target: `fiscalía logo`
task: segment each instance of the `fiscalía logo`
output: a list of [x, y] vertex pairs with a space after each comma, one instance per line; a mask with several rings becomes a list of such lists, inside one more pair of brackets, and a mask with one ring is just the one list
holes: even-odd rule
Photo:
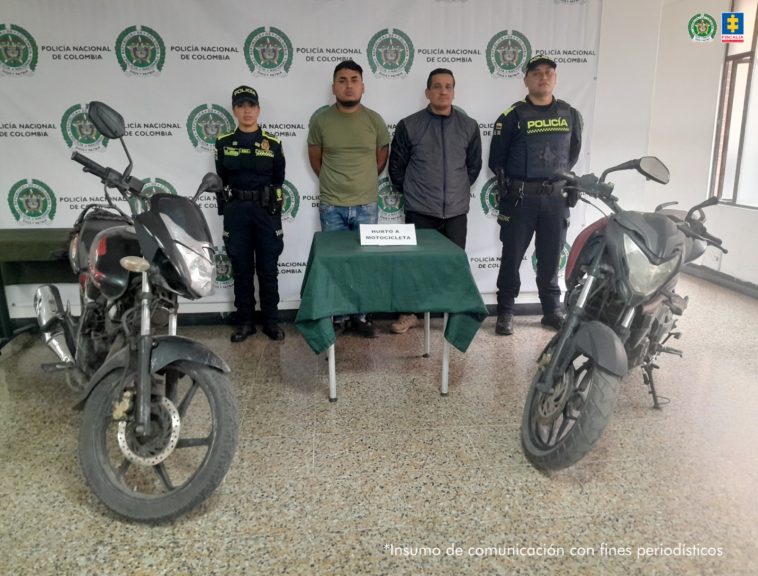
[[128, 75], [147, 76], [160, 74], [164, 64], [166, 52], [165, 45], [160, 35], [154, 30], [146, 26], [137, 25], [129, 27], [122, 31], [116, 41], [116, 52], [118, 61], [123, 71]]
[[250, 70], [255, 76], [282, 77], [286, 76], [292, 64], [293, 54], [293, 46], [286, 34], [277, 28], [273, 27], [259, 27], [248, 35], [244, 45], [244, 50], [246, 61]]
[[16, 25], [0, 24], [0, 69], [3, 74], [14, 75], [32, 75], [36, 67], [38, 59], [38, 49], [34, 38], [24, 29]]
[[482, 188], [480, 195], [481, 206], [484, 214], [489, 217], [497, 218], [499, 214], [499, 188], [497, 182], [497, 178], [493, 177], [486, 182]]
[[415, 53], [414, 46], [407, 34], [398, 29], [388, 28], [379, 31], [372, 37], [368, 44], [367, 53], [370, 67], [375, 76], [389, 78], [406, 77], [412, 66]]
[[494, 78], [507, 78], [519, 76], [524, 73], [526, 64], [531, 57], [531, 46], [526, 36], [515, 30], [504, 30], [493, 36], [487, 45], [486, 58], [489, 71]]
[[56, 198], [51, 188], [41, 181], [36, 179], [25, 179], [17, 182], [11, 187], [8, 197], [9, 206], [12, 214], [17, 221], [27, 224], [44, 224], [53, 220], [56, 212]]
[[379, 216], [379, 223], [389, 223], [398, 222], [404, 214], [404, 196], [394, 188], [389, 177], [385, 177], [379, 180], [378, 200]]
[[282, 185], [283, 201], [281, 217], [283, 221], [291, 221], [295, 219], [299, 210], [300, 204], [300, 196], [296, 187], [289, 181], [285, 180]]
[[739, 43], [744, 42], [744, 12], [722, 12], [722, 32], [721, 39], [722, 43]]
[[717, 29], [717, 24], [715, 19], [707, 13], [698, 13], [691, 17], [688, 23], [688, 30], [690, 38], [696, 42], [712, 42], [715, 36]]
[[194, 109], [190, 114], [187, 121], [187, 128], [190, 140], [197, 151], [207, 152], [215, 150], [214, 145], [218, 136], [234, 131], [235, 123], [233, 117], [225, 108], [215, 104], [202, 104]]
[[[567, 264], [571, 246], [569, 243], [565, 242], [560, 254], [558, 270], [559, 275], [563, 273]], [[536, 250], [532, 255], [531, 261], [533, 269], [536, 274], [537, 271], [537, 261]]]
[[174, 195], [178, 195], [178, 194], [174, 186], [166, 180], [159, 178], [148, 178], [143, 180], [144, 186], [141, 195], [150, 198], [154, 193], [164, 193]]
[[231, 261], [224, 246], [216, 246], [215, 249], [214, 259], [216, 268], [216, 273], [215, 286], [218, 287], [225, 288], [233, 286], [234, 282], [233, 277], [233, 271]]
[[61, 130], [64, 138], [69, 148], [75, 149], [81, 151], [89, 151], [98, 150], [106, 147], [108, 143], [108, 139], [101, 134], [90, 120], [88, 116], [88, 104], [75, 104], [65, 111], [61, 121]]

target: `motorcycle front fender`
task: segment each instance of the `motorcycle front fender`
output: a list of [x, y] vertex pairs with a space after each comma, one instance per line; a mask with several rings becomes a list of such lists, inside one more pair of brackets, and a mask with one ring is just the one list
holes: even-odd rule
[[202, 344], [188, 338], [177, 336], [159, 336], [154, 338], [151, 356], [150, 373], [158, 372], [169, 364], [177, 360], [185, 360], [213, 367], [228, 374], [231, 370], [227, 363], [219, 356]]
[[[225, 373], [230, 373], [230, 366], [219, 356], [202, 344], [190, 339], [178, 336], [159, 336], [154, 338], [150, 361], [150, 374], [156, 373], [175, 361], [184, 360], [213, 367]], [[123, 370], [128, 364], [131, 371], [136, 373], [138, 364], [136, 352], [130, 352], [127, 346], [110, 355], [106, 361], [93, 375], [73, 408], [81, 411], [93, 389], [110, 373], [117, 370]]]
[[574, 348], [595, 361], [598, 366], [611, 373], [622, 378], [628, 373], [627, 355], [622, 342], [616, 333], [608, 326], [598, 321], [590, 321], [581, 324], [574, 337]]

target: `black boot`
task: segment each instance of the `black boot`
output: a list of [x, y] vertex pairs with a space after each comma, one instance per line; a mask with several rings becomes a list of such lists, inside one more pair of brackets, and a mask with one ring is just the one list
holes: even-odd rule
[[501, 313], [498, 314], [495, 331], [499, 335], [513, 335], [513, 315], [509, 313]]
[[285, 334], [283, 330], [274, 322], [264, 323], [262, 330], [265, 335], [272, 340], [279, 341], [285, 339]]
[[256, 333], [256, 328], [252, 322], [243, 322], [245, 323], [238, 324], [235, 329], [230, 338], [231, 342], [236, 343], [244, 341], [247, 337]]
[[564, 317], [563, 313], [559, 310], [544, 315], [541, 320], [541, 324], [546, 327], [551, 328], [557, 331], [561, 329], [564, 321]]

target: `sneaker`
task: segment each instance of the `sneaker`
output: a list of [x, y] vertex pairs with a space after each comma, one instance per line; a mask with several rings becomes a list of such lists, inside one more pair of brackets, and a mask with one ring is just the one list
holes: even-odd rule
[[247, 337], [256, 333], [255, 325], [249, 322], [245, 322], [238, 325], [235, 329], [230, 338], [231, 342], [236, 343], [244, 341]]
[[509, 313], [500, 313], [498, 315], [495, 330], [496, 334], [501, 335], [513, 335], [513, 315]]
[[418, 319], [415, 314], [400, 314], [398, 319], [396, 322], [392, 323], [390, 328], [392, 333], [397, 334], [402, 334], [406, 333], [409, 329], [415, 327], [418, 323]]
[[564, 319], [564, 315], [560, 311], [556, 311], [549, 314], [544, 315], [541, 320], [541, 324], [546, 327], [551, 328], [557, 331], [561, 329]]
[[351, 327], [354, 332], [366, 338], [375, 338], [376, 334], [375, 329], [372, 322], [364, 318], [364, 319], [354, 317], [351, 320]]

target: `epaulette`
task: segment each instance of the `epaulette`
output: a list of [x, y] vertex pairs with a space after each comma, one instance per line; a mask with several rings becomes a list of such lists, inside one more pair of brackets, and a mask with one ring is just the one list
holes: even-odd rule
[[234, 134], [234, 132], [235, 131], [227, 133], [219, 134], [216, 139], [219, 140], [225, 138]]
[[522, 100], [515, 103], [507, 109], [502, 113], [503, 117], [505, 117], [518, 106], [522, 105], [526, 103], [526, 100]]
[[262, 130], [262, 135], [268, 139], [281, 144], [281, 140], [277, 137], [270, 133], [265, 130]]

